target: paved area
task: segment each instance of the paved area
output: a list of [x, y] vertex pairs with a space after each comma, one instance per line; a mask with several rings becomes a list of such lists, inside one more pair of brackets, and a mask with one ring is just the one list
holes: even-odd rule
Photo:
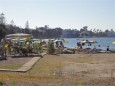
[[33, 57], [33, 58], [23, 65], [21, 65], [23, 66], [17, 69], [0, 69], [0, 71], [6, 71], [19, 72], [25, 72], [31, 69], [36, 62], [46, 54], [44, 53], [42, 53], [42, 54], [36, 57]]

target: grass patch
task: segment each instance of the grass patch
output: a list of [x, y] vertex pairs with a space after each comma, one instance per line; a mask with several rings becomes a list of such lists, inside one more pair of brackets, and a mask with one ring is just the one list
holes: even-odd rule
[[[81, 54], [71, 54], [67, 55], [69, 54], [65, 55], [47, 55], [42, 58], [34, 65], [32, 69], [24, 73], [16, 72], [0, 72], [0, 81], [6, 84], [6, 86], [80, 86], [85, 85], [85, 82], [88, 86], [92, 86], [96, 85], [101, 86], [106, 86], [102, 84], [108, 81], [108, 79], [102, 78], [106, 81], [101, 82], [101, 77], [96, 83], [96, 80], [94, 80], [95, 82], [92, 81], [92, 78], [93, 80], [95, 76], [94, 76], [90, 74], [86, 74], [86, 72], [73, 72], [76, 74], [70, 74], [72, 69], [70, 68], [67, 72], [67, 75], [65, 70], [64, 72], [66, 73], [58, 76], [58, 71], [60, 70], [62, 71], [64, 67], [68, 67], [67, 66], [72, 64], [72, 62], [75, 63], [88, 63], [93, 64], [101, 60], [100, 59], [100, 58], [101, 57], [96, 57], [96, 59], [95, 59], [95, 55], [91, 55], [91, 57], [88, 56], [90, 55], [85, 54], [81, 55]], [[18, 68], [22, 65], [18, 64], [8, 65], [7, 63], [4, 65], [0, 65], [0, 68]], [[109, 85], [107, 86], [115, 86], [110, 84], [114, 82], [115, 81], [110, 80], [110, 82], [105, 84]], [[57, 76], [55, 72], [54, 75], [52, 71], [57, 71]], [[107, 59], [111, 59], [109, 58], [107, 57]], [[114, 55], [113, 58], [114, 60]], [[73, 57], [71, 56], [73, 55]], [[104, 56], [103, 58], [105, 58]]]
[[57, 60], [61, 58], [57, 58], [53, 57], [53, 55], [50, 56], [52, 57], [45, 58], [45, 57], [41, 59], [41, 60], [36, 63], [36, 65], [32, 68], [33, 69], [29, 71], [32, 73], [36, 73], [43, 72], [48, 73], [54, 70], [59, 70], [63, 67], [62, 66], [63, 59], [59, 60]]
[[[46, 57], [43, 58], [38, 61], [33, 67], [33, 68], [25, 73], [10, 72], [1, 72], [0, 75], [0, 79], [3, 78], [5, 80], [15, 80], [15, 82], [13, 81], [10, 82], [14, 83], [18, 80], [16, 79], [21, 80], [26, 82], [29, 81], [34, 81], [38, 80], [36, 81], [43, 80], [49, 80], [53, 81], [51, 80], [55, 81], [58, 77], [59, 76], [53, 75], [53, 72], [51, 71], [60, 70], [62, 67], [63, 59], [58, 57], [55, 58], [52, 54], [50, 58], [50, 55], [48, 58]], [[9, 68], [13, 69], [16, 69], [22, 66], [23, 65], [17, 64], [13, 65], [0, 65], [0, 68], [4, 68], [11, 69]], [[57, 60], [60, 59], [62, 60]]]
[[7, 65], [0, 65], [0, 69], [17, 69], [21, 67], [23, 65], [19, 64], [13, 64], [9, 65], [5, 64]]

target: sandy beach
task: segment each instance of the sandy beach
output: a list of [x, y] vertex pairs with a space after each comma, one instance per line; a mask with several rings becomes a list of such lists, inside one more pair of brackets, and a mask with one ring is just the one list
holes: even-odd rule
[[[13, 79], [14, 81], [15, 79], [15, 85], [18, 86], [56, 86], [115, 86], [115, 54], [113, 53], [108, 53], [90, 54], [85, 54], [79, 53], [81, 54], [66, 54], [50, 55], [46, 55], [35, 64], [31, 70], [25, 73], [9, 72], [1, 72], [0, 75], [0, 79], [4, 80], [6, 84], [6, 86], [10, 86]], [[13, 59], [17, 62], [19, 61], [19, 58], [15, 59], [16, 58], [11, 58]], [[0, 61], [0, 65], [2, 63], [4, 62]], [[22, 62], [26, 60], [21, 60]], [[13, 64], [12, 62], [8, 64]], [[9, 61], [12, 59], [8, 59]], [[30, 59], [29, 57], [28, 61]], [[25, 59], [27, 58], [22, 58]]]

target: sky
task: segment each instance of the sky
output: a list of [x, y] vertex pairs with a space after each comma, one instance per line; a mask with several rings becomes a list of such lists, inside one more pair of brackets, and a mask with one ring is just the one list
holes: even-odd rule
[[88, 26], [88, 29], [95, 29], [93, 28], [104, 30], [109, 29], [113, 29], [115, 32], [115, 0], [0, 0], [0, 13], [4, 12], [6, 20], [7, 23], [10, 23], [12, 19], [16, 25], [24, 28], [27, 20], [29, 23], [29, 27], [34, 29], [37, 25], [37, 27], [42, 27], [46, 25], [49, 25], [50, 28], [60, 27], [64, 29], [78, 29], [78, 30], [85, 26]]

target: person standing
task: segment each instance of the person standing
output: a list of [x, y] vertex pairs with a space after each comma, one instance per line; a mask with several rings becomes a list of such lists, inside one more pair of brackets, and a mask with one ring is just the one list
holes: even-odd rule
[[110, 50], [108, 45], [106, 51], [109, 52]]

